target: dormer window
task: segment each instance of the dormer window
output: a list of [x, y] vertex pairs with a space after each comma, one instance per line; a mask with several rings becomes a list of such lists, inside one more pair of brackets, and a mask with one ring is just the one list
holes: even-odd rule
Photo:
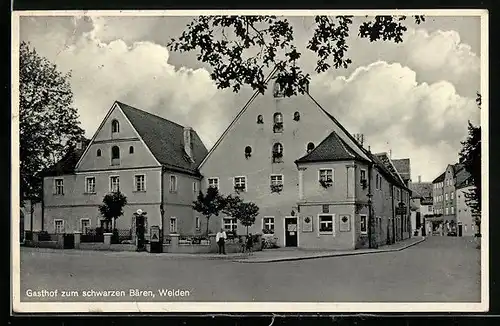
[[101, 149], [97, 149], [96, 156], [99, 157], [102, 155]]
[[118, 133], [119, 131], [119, 122], [117, 120], [113, 120], [111, 124], [112, 129], [112, 133]]
[[280, 113], [278, 112], [274, 114], [274, 124], [273, 129], [275, 133], [279, 133], [283, 131], [283, 115]]
[[311, 152], [315, 147], [314, 143], [310, 142], [307, 144], [307, 153]]
[[262, 115], [258, 115], [257, 120], [257, 124], [262, 124], [264, 123], [263, 118], [263, 116]]
[[129, 154], [133, 154], [134, 152], [134, 148], [135, 147], [131, 146], [129, 148]]
[[280, 143], [275, 143], [273, 146], [272, 153], [273, 163], [278, 163], [282, 162], [283, 152], [283, 145]]
[[294, 114], [294, 121], [299, 121], [300, 119], [300, 114], [297, 110]]

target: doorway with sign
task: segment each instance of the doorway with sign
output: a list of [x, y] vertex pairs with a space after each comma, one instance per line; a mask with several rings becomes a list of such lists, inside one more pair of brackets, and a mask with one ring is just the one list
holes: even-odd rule
[[298, 230], [297, 217], [285, 217], [285, 247], [297, 247], [298, 245]]

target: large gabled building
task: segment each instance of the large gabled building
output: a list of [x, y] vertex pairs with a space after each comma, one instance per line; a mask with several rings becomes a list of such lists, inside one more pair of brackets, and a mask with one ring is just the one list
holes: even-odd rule
[[197, 168], [208, 152], [195, 130], [119, 102], [115, 102], [90, 141], [82, 144], [51, 168], [46, 171], [43, 180], [42, 229], [52, 233], [83, 231], [97, 227], [110, 228], [108, 224], [97, 211], [105, 194], [119, 190], [126, 195], [128, 202], [124, 209], [124, 215], [117, 220], [117, 229], [132, 230], [134, 222], [133, 213], [139, 209], [147, 212], [147, 225], [159, 225], [165, 234], [182, 229], [186, 233], [193, 233], [201, 229], [202, 219], [195, 215], [192, 209], [192, 203], [199, 189], [201, 176]]
[[[260, 214], [250, 232], [274, 232], [281, 246], [306, 248], [347, 249], [368, 247], [370, 237], [375, 243], [384, 244], [410, 237], [409, 206], [410, 190], [396, 170], [386, 155], [387, 163], [362, 146], [350, 133], [308, 93], [286, 99], [275, 83], [274, 90], [263, 95], [256, 92], [236, 116], [198, 168], [203, 176], [202, 188], [217, 187], [222, 194], [238, 194], [245, 200], [255, 202], [260, 207]], [[246, 230], [230, 215], [211, 219], [210, 229], [214, 231], [221, 227], [240, 233]], [[404, 201], [406, 210], [396, 215], [396, 207]], [[266, 81], [271, 85], [274, 81], [272, 74]]]

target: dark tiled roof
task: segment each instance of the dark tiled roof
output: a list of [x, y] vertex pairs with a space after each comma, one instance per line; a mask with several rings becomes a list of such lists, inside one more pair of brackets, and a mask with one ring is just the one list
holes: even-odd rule
[[76, 165], [90, 142], [91, 141], [87, 139], [82, 140], [82, 145], [81, 149], [69, 148], [67, 153], [55, 164], [41, 172], [40, 176], [44, 177], [49, 176], [57, 176], [67, 174], [72, 174]]
[[363, 160], [359, 155], [352, 150], [350, 148], [335, 132], [333, 132], [328, 136], [315, 148], [310, 152], [304, 156], [295, 161], [296, 163], [328, 161], [349, 160]]
[[166, 167], [188, 173], [199, 174], [197, 169], [199, 165], [208, 153], [208, 151], [196, 132], [193, 129], [191, 135], [193, 145], [192, 148], [193, 162], [189, 160], [184, 150], [184, 127], [178, 124], [160, 117], [117, 101], [118, 104], [153, 154], [160, 163]]
[[426, 182], [422, 182], [420, 183], [413, 183], [411, 184], [411, 188], [414, 193], [414, 195], [417, 195], [423, 198], [431, 198], [433, 197], [432, 190], [432, 183]]
[[403, 184], [400, 179], [398, 173], [395, 169], [391, 163], [391, 161], [387, 154], [388, 153], [378, 153], [372, 155], [375, 161], [382, 170], [395, 182], [400, 186], [402, 186], [406, 187], [406, 184]]
[[432, 183], [437, 183], [443, 181], [444, 181], [445, 176], [445, 172], [442, 173], [442, 174], [437, 177], [437, 178], [432, 181]]
[[392, 160], [392, 162], [397, 171], [403, 179], [403, 180], [407, 181], [411, 179], [410, 163], [410, 159], [408, 158], [404, 158], [406, 159], [396, 159]]
[[468, 172], [467, 172], [465, 168], [462, 167], [459, 171], [456, 172], [456, 189], [458, 189], [473, 185], [472, 179], [472, 175]]

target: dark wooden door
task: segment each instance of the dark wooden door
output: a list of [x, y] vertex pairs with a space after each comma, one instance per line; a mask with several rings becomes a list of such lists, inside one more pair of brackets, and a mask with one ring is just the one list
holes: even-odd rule
[[288, 247], [297, 247], [298, 243], [298, 231], [297, 218], [286, 218], [285, 221], [285, 246]]
[[463, 233], [462, 228], [463, 227], [462, 224], [459, 224], [458, 227], [458, 236], [461, 237], [462, 235], [462, 231]]

